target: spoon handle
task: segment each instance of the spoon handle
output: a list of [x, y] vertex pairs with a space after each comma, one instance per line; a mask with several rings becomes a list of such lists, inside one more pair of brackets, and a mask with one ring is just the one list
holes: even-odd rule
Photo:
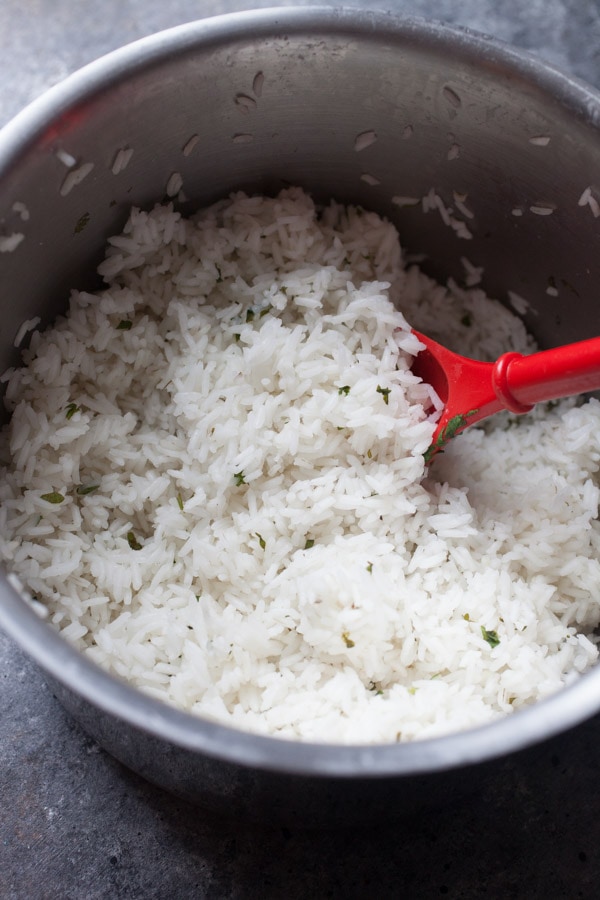
[[503, 354], [494, 364], [492, 377], [494, 388], [498, 397], [509, 410], [519, 413], [528, 411], [535, 403], [600, 389], [600, 336], [526, 356], [516, 353]]

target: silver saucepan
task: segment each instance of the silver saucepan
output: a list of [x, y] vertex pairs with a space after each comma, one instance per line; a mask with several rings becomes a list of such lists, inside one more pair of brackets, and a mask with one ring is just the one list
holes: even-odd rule
[[[509, 290], [528, 298], [525, 321], [543, 348], [582, 339], [599, 333], [600, 254], [596, 251], [600, 205], [600, 94], [533, 58], [471, 32], [356, 10], [290, 8], [247, 12], [192, 23], [134, 43], [82, 69], [31, 105], [0, 133], [0, 233], [1, 371], [18, 361], [13, 339], [25, 319], [49, 323], [66, 305], [70, 288], [93, 289], [105, 239], [121, 229], [131, 205], [149, 207], [181, 181], [189, 211], [240, 189], [269, 194], [288, 184], [301, 185], [318, 200], [335, 199], [371, 208], [395, 221], [408, 251], [424, 255], [424, 268], [437, 278], [460, 277], [463, 254], [484, 268], [487, 293], [505, 299]], [[595, 669], [549, 699], [488, 726], [440, 738], [387, 747], [314, 745], [247, 734], [173, 710], [106, 674], [72, 648], [21, 599], [1, 574], [0, 624], [44, 670], [61, 702], [109, 752], [146, 778], [189, 800], [240, 815], [309, 823], [385, 820], [452, 797], [467, 784], [474, 787], [508, 756], [579, 723], [600, 709], [600, 670]], [[456, 228], [406, 199], [425, 196], [432, 189], [456, 215]], [[461, 237], [460, 220], [471, 236]]]

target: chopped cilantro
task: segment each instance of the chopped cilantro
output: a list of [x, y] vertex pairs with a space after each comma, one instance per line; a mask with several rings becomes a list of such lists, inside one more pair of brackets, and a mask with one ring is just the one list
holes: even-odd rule
[[266, 542], [262, 536], [258, 533], [256, 533], [256, 537], [257, 537], [259, 541], [259, 545], [263, 551], [266, 547]]
[[87, 225], [90, 219], [90, 213], [86, 212], [80, 217], [76, 224], [74, 228], [74, 234], [80, 234]]
[[387, 388], [383, 388], [380, 386], [377, 387], [377, 392], [381, 394], [382, 394], [384, 402], [387, 406], [389, 403], [389, 394], [391, 393], [391, 389]]
[[184, 505], [182, 497], [180, 493], [178, 493], [177, 496], [177, 503], [180, 510], [183, 511], [184, 507]]
[[234, 336], [235, 341], [238, 342], [239, 342], [241, 336], [240, 333], [235, 333]]
[[138, 551], [142, 549], [142, 546], [137, 539], [133, 531], [129, 531], [127, 534], [127, 539], [129, 546], [132, 550]]
[[130, 320], [121, 320], [117, 326], [118, 331], [119, 330], [130, 330], [132, 327], [132, 321]]
[[348, 395], [351, 389], [352, 388], [348, 385], [344, 385], [338, 389], [338, 394], [341, 395]]
[[465, 613], [464, 615], [463, 613], [463, 619], [466, 621], [470, 621], [470, 617], [469, 613]]
[[246, 321], [247, 323], [253, 321], [255, 317], [255, 313], [254, 313], [253, 309], [249, 308], [246, 313]]
[[216, 281], [216, 283], [222, 283], [223, 280], [221, 268], [216, 264], [215, 265], [218, 275]]
[[474, 409], [464, 414], [459, 414], [450, 419], [447, 424], [441, 431], [436, 440], [427, 450], [424, 455], [425, 462], [428, 463], [438, 451], [441, 451], [445, 444], [454, 437], [460, 431], [467, 426], [469, 418], [477, 413], [479, 409]]
[[265, 316], [272, 310], [272, 307], [273, 306], [269, 305], [260, 310], [259, 318], [263, 318]]
[[235, 475], [233, 476], [235, 480], [236, 486], [240, 486], [246, 484], [246, 483], [243, 471], [241, 471], [233, 474]]
[[306, 540], [304, 549], [306, 550], [310, 549], [314, 546], [315, 542], [314, 539], [308, 538]]
[[481, 625], [481, 630], [483, 638], [490, 646], [492, 649], [500, 644], [500, 640], [498, 636], [496, 631], [491, 630], [487, 630]]
[[73, 416], [80, 408], [76, 403], [71, 402], [67, 405], [65, 414], [68, 421], [73, 417]]
[[63, 502], [65, 498], [61, 493], [54, 491], [41, 495], [41, 499], [49, 503], [54, 504], [59, 504]]
[[371, 575], [373, 570], [373, 566], [372, 562], [369, 562], [366, 568], [367, 572]]
[[99, 489], [99, 484], [90, 484], [88, 485], [79, 485], [76, 489], [76, 494], [84, 496], [90, 494], [94, 492]]
[[351, 639], [348, 632], [343, 632], [342, 634], [342, 638], [347, 648], [352, 648], [355, 646], [355, 642]]

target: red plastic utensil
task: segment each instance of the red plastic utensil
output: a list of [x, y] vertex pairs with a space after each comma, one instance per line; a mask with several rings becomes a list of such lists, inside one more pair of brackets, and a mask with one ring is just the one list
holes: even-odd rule
[[527, 413], [536, 403], [600, 389], [600, 337], [594, 338], [526, 356], [513, 352], [505, 353], [494, 363], [487, 363], [460, 356], [415, 330], [416, 335], [425, 346], [415, 359], [412, 371], [433, 387], [445, 405], [426, 457], [427, 462], [453, 437], [469, 426], [502, 410], [509, 410], [514, 413]]

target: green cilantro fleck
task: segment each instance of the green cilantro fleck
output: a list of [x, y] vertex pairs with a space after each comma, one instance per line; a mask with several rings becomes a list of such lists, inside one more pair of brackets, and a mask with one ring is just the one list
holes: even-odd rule
[[468, 622], [469, 620], [470, 622], [470, 617], [469, 613], [465, 613], [464, 615], [463, 613], [463, 619]]
[[240, 333], [235, 333], [234, 336], [235, 341], [238, 342], [239, 342], [241, 336]]
[[133, 531], [129, 531], [127, 534], [127, 540], [130, 548], [135, 551], [138, 551], [142, 549], [142, 546], [137, 539]]
[[381, 394], [382, 394], [384, 402], [387, 406], [389, 403], [389, 394], [391, 393], [391, 389], [387, 388], [383, 388], [380, 386], [377, 387], [377, 392]]
[[215, 265], [218, 275], [216, 281], [216, 283], [222, 283], [223, 280], [221, 268], [216, 264]]
[[408, 688], [408, 693], [413, 696], [416, 694], [417, 690], [418, 689], [414, 686], [412, 686]]
[[257, 537], [259, 541], [259, 545], [263, 551], [266, 547], [266, 542], [262, 536], [258, 533], [256, 533], [256, 537]]
[[255, 313], [254, 313], [253, 309], [249, 308], [246, 313], [246, 321], [247, 323], [253, 321], [255, 317]]
[[123, 331], [130, 330], [132, 327], [132, 321], [130, 320], [121, 320], [117, 326], [118, 331], [119, 330], [125, 330]]
[[92, 493], [99, 489], [100, 484], [90, 484], [88, 485], [79, 485], [76, 489], [76, 493], [79, 495], [84, 496]]
[[273, 306], [269, 305], [260, 310], [259, 318], [263, 318], [265, 316], [272, 310], [272, 307]]
[[481, 630], [483, 639], [489, 644], [492, 649], [500, 644], [500, 640], [498, 636], [496, 631], [491, 630], [487, 630], [481, 625]]
[[89, 222], [90, 218], [90, 213], [86, 212], [80, 217], [75, 226], [74, 230], [74, 234], [78, 234], [82, 232]]
[[235, 480], [236, 486], [240, 486], [246, 484], [246, 483], [243, 471], [241, 471], [233, 474], [235, 475], [233, 476]]
[[183, 511], [184, 507], [184, 505], [182, 497], [180, 493], [178, 493], [177, 496], [177, 503], [180, 510]]
[[428, 448], [424, 455], [425, 463], [430, 462], [434, 455], [438, 452], [443, 452], [444, 445], [450, 440], [468, 424], [468, 419], [477, 413], [479, 409], [474, 409], [464, 414], [459, 414], [450, 419], [447, 424], [441, 431], [434, 443]]
[[351, 639], [348, 632], [343, 632], [342, 634], [342, 638], [347, 648], [352, 648], [355, 646], [355, 642]]
[[70, 402], [66, 408], [66, 416], [67, 420], [70, 420], [76, 412], [80, 411], [80, 407], [74, 402]]
[[348, 395], [351, 389], [352, 388], [348, 385], [344, 385], [338, 389], [338, 394], [341, 395]]
[[306, 540], [304, 549], [306, 550], [310, 549], [314, 546], [315, 542], [314, 539], [308, 538]]
[[51, 504], [59, 504], [63, 502], [65, 498], [61, 493], [54, 491], [41, 495], [41, 499]]
[[367, 572], [370, 574], [372, 574], [373, 570], [373, 563], [371, 562], [369, 562], [366, 568]]

